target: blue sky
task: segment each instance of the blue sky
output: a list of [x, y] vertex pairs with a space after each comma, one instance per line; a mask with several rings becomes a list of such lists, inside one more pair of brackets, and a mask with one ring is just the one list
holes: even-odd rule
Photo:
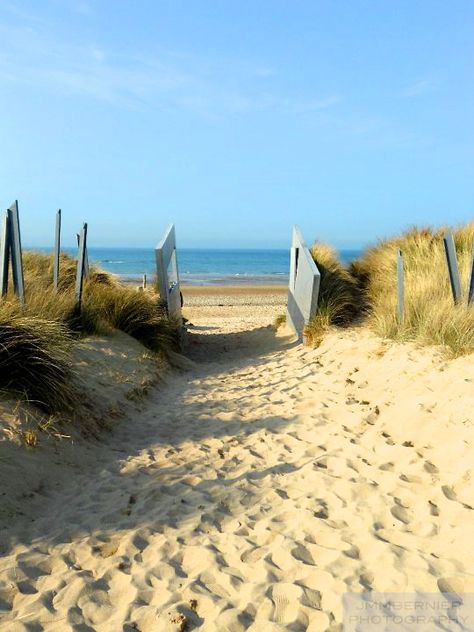
[[354, 1], [218, 0], [127, 1], [123, 0], [2, 0], [0, 7], [0, 104], [1, 149], [0, 190], [3, 207], [19, 199], [24, 244], [36, 246], [52, 243], [55, 209], [62, 207], [65, 245], [70, 245], [83, 219], [89, 221], [90, 245], [154, 246], [168, 222], [176, 222], [178, 244], [189, 247], [283, 247], [289, 243], [292, 223], [299, 223], [308, 242], [318, 238], [342, 247], [357, 247], [413, 224], [457, 223], [474, 218], [474, 91], [473, 87], [474, 3], [470, 1], [406, 0]]

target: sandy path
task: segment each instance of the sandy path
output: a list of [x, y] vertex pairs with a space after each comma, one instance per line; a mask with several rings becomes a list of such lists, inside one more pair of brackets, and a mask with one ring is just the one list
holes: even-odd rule
[[[266, 315], [222, 321], [198, 310], [190, 316], [196, 326], [189, 352], [197, 364], [190, 371], [176, 375], [148, 401], [144, 410], [114, 433], [108, 446], [98, 450], [98, 467], [77, 473], [60, 494], [48, 499], [43, 514], [14, 539], [0, 560], [0, 630], [11, 631], [147, 631], [198, 629], [209, 631], [266, 630], [320, 631], [341, 629], [343, 592], [369, 589], [399, 591], [474, 590], [474, 557], [471, 546], [474, 498], [470, 470], [472, 459], [473, 370], [464, 359], [446, 367], [441, 360], [405, 351], [400, 369], [399, 350], [380, 352], [380, 341], [367, 334], [331, 335], [318, 351], [305, 349], [259, 325], [271, 321]], [[448, 383], [452, 387], [440, 402], [436, 388]], [[463, 430], [463, 437], [454, 438], [454, 429]], [[456, 406], [456, 419], [446, 416]], [[433, 411], [440, 412], [433, 428]], [[404, 389], [403, 399], [394, 395]]]

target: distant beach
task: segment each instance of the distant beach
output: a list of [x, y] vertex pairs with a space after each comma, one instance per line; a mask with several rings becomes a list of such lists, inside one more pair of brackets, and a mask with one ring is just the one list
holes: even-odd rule
[[[183, 284], [197, 286], [260, 285], [286, 285], [288, 281], [289, 249], [200, 249], [178, 248], [178, 263], [180, 278]], [[142, 275], [146, 274], [151, 278], [156, 273], [155, 254], [153, 248], [88, 248], [90, 262], [102, 269], [117, 275], [124, 281], [131, 282], [141, 281]], [[341, 250], [339, 253], [342, 261], [346, 263], [360, 255], [361, 250]], [[75, 257], [77, 251], [73, 248], [63, 248], [65, 252]], [[40, 248], [41, 252], [50, 252], [51, 248]]]

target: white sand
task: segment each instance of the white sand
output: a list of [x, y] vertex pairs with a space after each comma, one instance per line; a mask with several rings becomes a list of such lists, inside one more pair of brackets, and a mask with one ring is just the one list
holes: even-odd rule
[[187, 313], [195, 328], [188, 347], [196, 365], [188, 372], [175, 373], [140, 406], [132, 402], [125, 420], [90, 449], [83, 468], [78, 461], [64, 473], [59, 488], [47, 488], [26, 521], [14, 516], [1, 537], [0, 631], [125, 631], [196, 630], [225, 632], [286, 630], [316, 632], [341, 629], [343, 593], [347, 591], [474, 591], [474, 555], [472, 544], [474, 517], [474, 420], [473, 357], [447, 362], [434, 352], [385, 343], [363, 330], [329, 335], [318, 350], [293, 345], [290, 337], [265, 327], [280, 310], [274, 306], [272, 314], [253, 306], [241, 310], [213, 307], [191, 307]]

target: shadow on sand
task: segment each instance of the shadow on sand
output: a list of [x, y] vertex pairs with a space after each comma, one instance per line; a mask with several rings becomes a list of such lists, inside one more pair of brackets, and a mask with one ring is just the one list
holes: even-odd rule
[[[248, 331], [229, 333], [196, 333], [196, 327], [189, 334], [186, 354], [195, 364], [187, 373], [173, 374], [168, 383], [154, 392], [150, 399], [143, 401], [140, 410], [134, 413], [139, 417], [138, 425], [130, 415], [97, 442], [97, 455], [94, 459], [95, 446], [91, 445], [81, 471], [77, 467], [62, 481], [60, 489], [41, 491], [44, 509], [28, 526], [22, 523], [21, 516], [13, 518], [0, 539], [0, 553], [6, 554], [13, 544], [29, 545], [38, 536], [46, 537], [51, 544], [64, 544], [71, 540], [88, 536], [107, 542], [119, 531], [146, 528], [159, 533], [168, 527], [177, 528], [181, 522], [196, 517], [199, 522], [215, 522], [215, 517], [223, 510], [216, 504], [214, 490], [221, 487], [230, 496], [242, 493], [234, 488], [239, 482], [285, 473], [286, 463], [268, 468], [260, 460], [250, 459], [247, 470], [235, 477], [232, 473], [235, 463], [226, 461], [230, 444], [235, 441], [249, 443], [248, 436], [283, 432], [286, 426], [296, 420], [291, 417], [261, 417], [256, 409], [254, 418], [246, 417], [245, 422], [235, 412], [254, 409], [262, 385], [249, 383], [245, 388], [233, 387], [230, 379], [226, 400], [210, 398], [192, 402], [192, 414], [187, 410], [193, 380], [252, 367], [257, 368], [266, 362], [268, 355], [294, 347], [297, 343], [292, 336], [276, 335], [273, 327], [260, 327]], [[182, 443], [193, 441], [195, 457], [181, 462]], [[203, 466], [210, 456], [215, 460], [217, 476], [206, 477]], [[169, 465], [156, 465], [154, 453], [163, 455], [162, 446], [166, 446]], [[268, 386], [277, 391], [285, 386], [283, 377], [279, 377], [276, 383], [269, 381]], [[191, 484], [181, 482], [198, 471], [198, 480]], [[136, 459], [137, 465], [124, 470], [124, 463]], [[226, 422], [216, 415], [226, 413]], [[247, 497], [245, 508], [252, 501]], [[101, 485], [100, 479], [111, 483]], [[111, 507], [111, 493], [115, 499]], [[56, 514], [58, 521], [50, 519]]]

